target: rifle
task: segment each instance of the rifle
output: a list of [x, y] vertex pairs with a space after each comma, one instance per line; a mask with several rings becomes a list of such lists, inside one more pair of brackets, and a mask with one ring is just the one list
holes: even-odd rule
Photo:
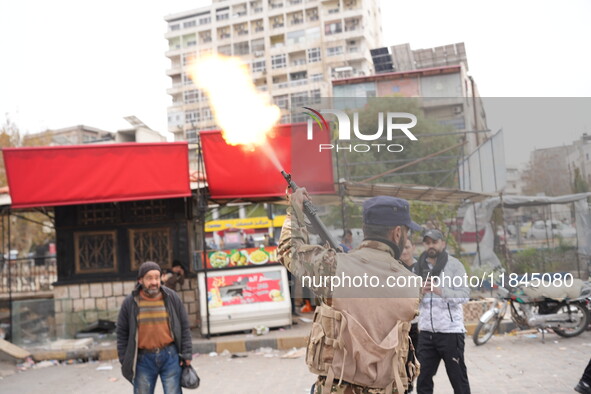
[[[317, 214], [318, 210], [310, 201], [304, 199], [303, 204], [303, 209], [304, 213], [310, 222], [312, 226], [316, 232], [321, 238], [323, 242], [328, 243], [330, 247], [338, 251], [342, 251], [342, 250], [338, 243], [332, 236], [328, 231], [324, 224], [320, 219]], [[291, 175], [282, 170], [281, 173], [284, 178], [287, 182], [289, 187], [294, 192], [299, 188], [292, 179]]]

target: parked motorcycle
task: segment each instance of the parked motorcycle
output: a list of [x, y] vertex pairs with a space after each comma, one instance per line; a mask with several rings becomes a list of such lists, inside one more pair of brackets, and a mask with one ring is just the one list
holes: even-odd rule
[[477, 345], [483, 345], [488, 341], [499, 327], [508, 308], [511, 312], [511, 319], [521, 330], [533, 328], [540, 329], [543, 336], [546, 329], [551, 329], [557, 334], [566, 338], [578, 336], [586, 329], [590, 321], [590, 315], [588, 306], [591, 295], [591, 284], [574, 278], [569, 287], [562, 282], [555, 286], [555, 281], [537, 281], [538, 286], [531, 286], [531, 282], [522, 284], [508, 289], [497, 283], [493, 284], [493, 288], [497, 291], [496, 301], [491, 308], [480, 317], [478, 325], [473, 335], [473, 342]]

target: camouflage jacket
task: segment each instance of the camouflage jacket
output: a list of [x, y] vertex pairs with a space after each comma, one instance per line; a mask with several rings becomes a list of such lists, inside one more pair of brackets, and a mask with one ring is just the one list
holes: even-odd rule
[[[326, 245], [310, 245], [303, 212], [293, 205], [289, 210], [281, 234], [278, 250], [279, 261], [293, 274], [301, 279], [306, 276], [319, 278], [338, 275], [344, 269], [348, 272], [355, 273], [355, 260], [360, 260], [366, 263], [370, 261], [374, 267], [379, 266], [394, 276], [414, 276], [399, 262], [394, 259], [394, 251], [386, 244], [378, 241], [370, 240], [364, 240], [357, 250], [349, 254], [338, 253]], [[414, 289], [408, 297], [415, 301], [401, 303], [401, 308], [394, 307], [388, 315], [383, 317], [382, 321], [386, 321], [393, 327], [396, 321], [411, 321], [416, 314], [418, 306], [418, 289]], [[340, 385], [336, 380], [331, 389], [330, 393], [350, 394], [389, 394], [386, 389], [374, 388], [349, 383], [344, 380]], [[329, 286], [307, 286], [326, 302], [333, 304], [342, 299], [340, 295], [335, 295]], [[316, 383], [314, 394], [326, 393], [325, 376], [321, 373]], [[368, 332], [379, 335], [375, 330], [376, 326], [369, 323]], [[350, 307], [360, 312], [354, 301], [347, 308], [349, 312], [353, 312]], [[375, 297], [387, 297], [391, 295], [379, 293]], [[390, 289], [397, 292], [402, 291], [406, 293], [407, 289]], [[394, 384], [392, 393], [398, 392]], [[363, 257], [370, 257], [367, 261]], [[346, 265], [339, 266], [339, 262]]]

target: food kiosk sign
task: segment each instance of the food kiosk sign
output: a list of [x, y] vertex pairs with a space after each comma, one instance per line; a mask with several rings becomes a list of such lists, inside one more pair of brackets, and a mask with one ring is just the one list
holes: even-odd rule
[[280, 302], [285, 300], [281, 286], [281, 279], [273, 275], [269, 272], [254, 272], [238, 275], [222, 275], [207, 278], [208, 298], [209, 308], [212, 309], [228, 306], [270, 302]]
[[227, 250], [211, 251], [208, 253], [206, 258], [207, 268], [214, 269], [219, 269], [242, 266], [263, 265], [270, 264], [278, 262], [277, 255], [277, 246], [269, 246], [262, 248], [248, 248]]

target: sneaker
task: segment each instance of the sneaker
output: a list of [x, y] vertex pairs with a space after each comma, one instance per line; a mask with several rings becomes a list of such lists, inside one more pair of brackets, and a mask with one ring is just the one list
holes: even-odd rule
[[574, 389], [576, 392], [584, 394], [591, 394], [591, 386], [582, 380], [580, 380], [576, 387]]

